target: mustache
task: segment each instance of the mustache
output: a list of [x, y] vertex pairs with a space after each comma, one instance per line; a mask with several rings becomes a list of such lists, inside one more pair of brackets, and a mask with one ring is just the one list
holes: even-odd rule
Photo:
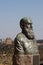
[[27, 29], [25, 30], [29, 33], [34, 33], [33, 30], [27, 30]]

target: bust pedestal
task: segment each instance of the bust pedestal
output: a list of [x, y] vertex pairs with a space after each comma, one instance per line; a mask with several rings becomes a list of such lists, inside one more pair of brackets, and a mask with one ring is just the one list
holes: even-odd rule
[[12, 61], [14, 61], [13, 65], [40, 65], [40, 58], [39, 54], [33, 54], [35, 55], [31, 54], [32, 55], [27, 54], [29, 55], [16, 55], [14, 56], [14, 60]]

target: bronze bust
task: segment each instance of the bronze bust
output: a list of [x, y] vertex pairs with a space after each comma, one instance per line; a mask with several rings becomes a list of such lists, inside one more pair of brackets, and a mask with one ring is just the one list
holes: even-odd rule
[[23, 54], [38, 54], [39, 52], [38, 53], [38, 48], [34, 34], [32, 24], [32, 20], [29, 18], [25, 17], [21, 19], [20, 22], [20, 26], [22, 30], [23, 31], [19, 33], [16, 37], [14, 41], [14, 47], [15, 45], [14, 49], [15, 49], [14, 53], [15, 55], [18, 54], [16, 55]]

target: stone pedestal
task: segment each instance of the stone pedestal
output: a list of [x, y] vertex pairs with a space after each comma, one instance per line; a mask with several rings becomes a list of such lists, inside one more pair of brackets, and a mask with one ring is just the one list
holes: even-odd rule
[[14, 56], [14, 60], [12, 61], [14, 61], [13, 65], [40, 65], [40, 58], [39, 54], [36, 54], [32, 55], [16, 55]]

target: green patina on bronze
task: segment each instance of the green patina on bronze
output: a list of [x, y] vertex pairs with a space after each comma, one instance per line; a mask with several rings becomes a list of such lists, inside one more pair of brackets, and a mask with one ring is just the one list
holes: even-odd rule
[[[38, 54], [39, 52], [38, 53], [38, 48], [35, 38], [32, 26], [32, 20], [29, 18], [25, 17], [21, 19], [20, 22], [20, 26], [22, 30], [22, 32], [17, 35], [14, 41], [15, 47], [15, 52], [13, 53], [18, 54]], [[27, 24], [26, 25], [26, 23], [27, 23]]]

